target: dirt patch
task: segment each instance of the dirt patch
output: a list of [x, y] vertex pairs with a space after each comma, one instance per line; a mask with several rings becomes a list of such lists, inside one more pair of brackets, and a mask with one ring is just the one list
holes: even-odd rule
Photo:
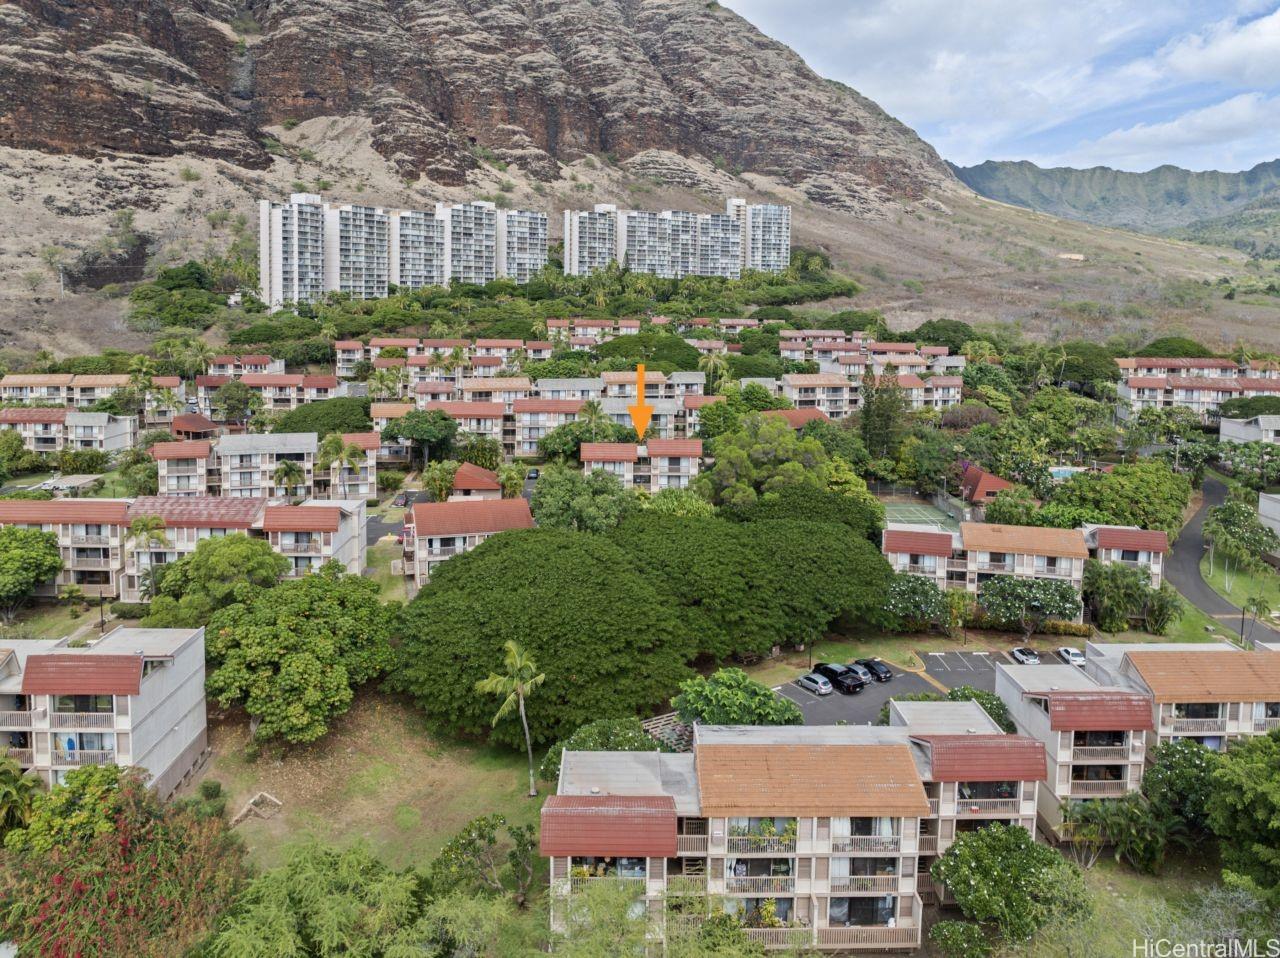
[[392, 867], [425, 864], [469, 819], [498, 811], [517, 823], [535, 822], [542, 801], [524, 797], [527, 781], [523, 757], [511, 752], [446, 743], [429, 733], [409, 703], [376, 693], [360, 695], [349, 713], [337, 721], [324, 739], [308, 747], [294, 748], [275, 758], [266, 749], [255, 763], [244, 758], [249, 735], [247, 719], [240, 713], [211, 719], [209, 734], [215, 757], [201, 776], [221, 780], [228, 797], [228, 808], [237, 809], [262, 790], [284, 803], [281, 812], [268, 820], [251, 818], [236, 828], [255, 864], [267, 868], [279, 862], [287, 845], [311, 836], [339, 845], [362, 841]]

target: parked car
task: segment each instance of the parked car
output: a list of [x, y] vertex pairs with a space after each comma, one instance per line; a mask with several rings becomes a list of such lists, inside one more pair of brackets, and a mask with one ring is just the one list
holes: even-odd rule
[[827, 663], [820, 663], [814, 669], [814, 673], [822, 676], [829, 680], [835, 689], [845, 694], [854, 694], [860, 692], [867, 684], [865, 680], [853, 670], [844, 665]]
[[817, 695], [822, 696], [832, 694], [833, 690], [832, 684], [826, 677], [815, 672], [806, 675], [797, 680], [797, 685]]
[[1057, 656], [1065, 663], [1081, 667], [1085, 666], [1085, 656], [1079, 649], [1072, 647], [1059, 647], [1056, 651]]
[[538, 468], [530, 468], [526, 474], [526, 478], [532, 480], [536, 480], [540, 477], [540, 473]]
[[878, 682], [888, 682], [892, 679], [893, 675], [892, 671], [885, 663], [878, 659], [858, 659], [854, 664], [863, 667]]
[[855, 662], [851, 662], [845, 667], [851, 672], [855, 674], [866, 684], [870, 684], [875, 681], [873, 674], [863, 666]]
[[1014, 661], [1020, 664], [1029, 665], [1036, 665], [1040, 664], [1040, 659], [1038, 653], [1033, 649], [1026, 647], [1019, 647], [1012, 650], [1010, 654]]
[[397, 506], [402, 507], [408, 505], [408, 493], [402, 492], [395, 496], [392, 502], [393, 506]]

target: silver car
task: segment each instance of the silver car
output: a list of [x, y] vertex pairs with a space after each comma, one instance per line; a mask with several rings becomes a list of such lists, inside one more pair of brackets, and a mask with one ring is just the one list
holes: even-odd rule
[[1072, 647], [1061, 647], [1056, 650], [1057, 655], [1064, 663], [1081, 667], [1085, 665], [1085, 656], [1079, 649]]
[[1039, 654], [1034, 650], [1028, 647], [1014, 648], [1009, 654], [1017, 663], [1027, 665], [1036, 665], [1040, 664]]
[[816, 673], [810, 673], [795, 681], [797, 685], [817, 695], [822, 696], [832, 694], [833, 690], [833, 686], [827, 678]]

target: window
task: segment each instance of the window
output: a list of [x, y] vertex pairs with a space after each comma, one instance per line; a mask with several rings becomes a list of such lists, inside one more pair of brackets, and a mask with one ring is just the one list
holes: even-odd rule
[[1128, 549], [1121, 550], [1121, 557], [1122, 561], [1131, 562], [1138, 561], [1139, 558], [1139, 554], [1138, 550]]

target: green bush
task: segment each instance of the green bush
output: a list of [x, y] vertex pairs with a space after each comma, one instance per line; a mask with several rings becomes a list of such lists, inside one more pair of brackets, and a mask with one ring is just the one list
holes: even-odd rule
[[110, 604], [110, 610], [114, 616], [124, 619], [139, 619], [149, 614], [151, 604], [143, 602], [130, 602], [118, 601]]
[[980, 927], [974, 923], [965, 921], [943, 920], [935, 923], [930, 930], [929, 938], [947, 958], [986, 958], [991, 952], [991, 947]]
[[217, 780], [213, 779], [205, 779], [200, 783], [199, 790], [201, 797], [207, 800], [216, 798], [220, 796], [222, 791], [221, 783]]

